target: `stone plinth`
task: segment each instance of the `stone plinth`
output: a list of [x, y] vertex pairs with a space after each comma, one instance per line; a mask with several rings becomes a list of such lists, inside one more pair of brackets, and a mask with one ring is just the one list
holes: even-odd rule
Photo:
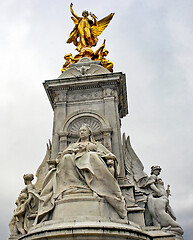
[[144, 213], [145, 209], [138, 206], [135, 201], [134, 194], [134, 186], [130, 184], [122, 184], [124, 185], [120, 185], [121, 190], [126, 202], [127, 209], [128, 215], [128, 219], [130, 223], [130, 221], [134, 223], [135, 223], [140, 226], [143, 227], [145, 226], [144, 217]]
[[[163, 232], [159, 229], [149, 228], [142, 228], [137, 224], [133, 223], [139, 221], [143, 217], [139, 215], [141, 210], [136, 207], [129, 211], [130, 218], [134, 221], [124, 220], [120, 218], [113, 208], [103, 199], [91, 194], [80, 195], [78, 194], [71, 194], [75, 196], [69, 195], [62, 199], [57, 201], [52, 215], [51, 216], [51, 220], [40, 223], [30, 229], [29, 233], [18, 238], [18, 240], [49, 240], [47, 239], [53, 240], [57, 239], [62, 240], [104, 240], [150, 240], [175, 240], [174, 235]], [[131, 216], [131, 211], [133, 211], [133, 215]], [[137, 220], [135, 221], [136, 216]]]
[[46, 240], [50, 239], [55, 240], [55, 239], [64, 240], [75, 240], [73, 239], [82, 240], [111, 240], [115, 239], [116, 240], [132, 240], [136, 239], [141, 240], [150, 240], [151, 238], [149, 235], [136, 228], [136, 227], [124, 224], [106, 222], [108, 223], [92, 222], [76, 222], [68, 224], [62, 222], [50, 221], [42, 225], [38, 229], [34, 229], [32, 232], [18, 239], [23, 240], [32, 240], [39, 239]]
[[[167, 233], [162, 230], [161, 231], [161, 227], [150, 226], [148, 227], [144, 227], [143, 229], [147, 234], [151, 236], [153, 240], [177, 240], [177, 238], [176, 238], [175, 234], [171, 233], [168, 233], [167, 231]], [[179, 239], [182, 240], [182, 238]]]
[[56, 201], [56, 205], [54, 209], [53, 213], [51, 217], [52, 220], [63, 220], [64, 222], [85, 221], [96, 221], [105, 222], [110, 221], [119, 222], [123, 222], [127, 223], [129, 221], [125, 220], [122, 220], [117, 213], [104, 199], [97, 196], [98, 195], [94, 196], [86, 194], [72, 194], [67, 196], [61, 200]]
[[10, 235], [9, 240], [18, 240], [18, 237], [23, 235]]
[[85, 240], [159, 240], [176, 240], [173, 234], [166, 233], [162, 231], [157, 229], [153, 229], [143, 230], [134, 226], [126, 224], [107, 222], [102, 223], [100, 222], [81, 222], [75, 221], [72, 223], [65, 223], [62, 221], [50, 221], [42, 224], [36, 229], [34, 229], [27, 234], [19, 238], [19, 240], [52, 240]]
[[128, 220], [137, 224], [142, 227], [145, 226], [144, 217], [144, 211], [146, 210], [137, 206], [133, 206], [135, 207], [129, 207], [127, 208], [128, 214]]

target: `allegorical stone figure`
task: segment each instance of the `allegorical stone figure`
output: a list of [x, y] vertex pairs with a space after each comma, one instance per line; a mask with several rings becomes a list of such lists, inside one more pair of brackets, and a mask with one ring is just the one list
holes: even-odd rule
[[26, 193], [20, 193], [16, 202], [17, 208], [14, 210], [14, 214], [9, 224], [9, 228], [10, 228], [11, 235], [15, 235], [24, 234], [27, 232], [25, 228], [25, 222], [26, 206], [26, 202], [28, 197]]
[[[26, 186], [20, 193], [16, 202], [17, 207], [14, 211], [14, 215], [11, 220], [9, 225], [10, 229], [11, 235], [16, 235], [23, 234], [27, 233], [33, 222], [37, 213], [38, 203], [39, 194], [37, 192], [35, 187], [32, 183], [33, 178], [34, 180], [34, 175], [32, 174], [24, 174], [23, 178]], [[32, 222], [30, 222], [30, 219], [32, 219]]]
[[170, 231], [176, 232], [177, 233], [181, 235], [183, 234], [183, 230], [180, 225], [176, 222], [176, 218], [174, 213], [170, 205], [169, 204], [168, 194], [164, 186], [162, 179], [158, 177], [161, 171], [161, 170], [160, 166], [152, 166], [151, 169], [151, 175], [149, 178], [150, 183], [149, 185], [152, 191], [152, 192], [148, 197], [148, 201], [147, 203], [148, 209], [152, 218], [153, 224], [155, 226], [161, 226], [162, 228], [166, 228]]
[[78, 193], [93, 192], [107, 201], [123, 219], [127, 217], [126, 204], [115, 176], [117, 171], [117, 160], [115, 156], [100, 143], [95, 141], [91, 130], [88, 125], [84, 124], [79, 130], [79, 138], [77, 142], [69, 145], [64, 151], [59, 153], [55, 162], [56, 166], [55, 167], [52, 160], [51, 162], [52, 166], [44, 182], [40, 198], [38, 213], [35, 224], [49, 219], [49, 213], [55, 208], [55, 201], [70, 193]]
[[124, 134], [123, 139], [123, 153], [125, 161], [125, 165], [126, 175], [130, 184], [134, 185], [136, 193], [140, 193], [135, 195], [136, 202], [140, 207], [145, 208], [145, 222], [146, 226], [156, 226], [161, 228], [165, 231], [173, 232], [177, 235], [178, 239], [183, 239], [182, 236], [184, 232], [180, 225], [176, 222], [176, 218], [174, 213], [169, 203], [169, 198], [170, 193], [169, 189], [165, 190], [164, 183], [160, 177], [159, 177], [161, 170], [160, 166], [151, 166], [151, 176], [149, 177], [144, 171], [144, 167], [140, 160], [135, 153], [131, 146], [129, 137], [126, 139]]

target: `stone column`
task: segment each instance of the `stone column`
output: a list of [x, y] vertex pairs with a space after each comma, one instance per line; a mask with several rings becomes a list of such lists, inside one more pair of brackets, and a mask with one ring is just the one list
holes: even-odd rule
[[112, 129], [103, 129], [103, 133], [104, 145], [108, 150], [112, 152], [112, 149], [111, 136]]
[[121, 138], [120, 129], [120, 121], [118, 109], [117, 89], [116, 88], [112, 86], [113, 87], [106, 86], [102, 86], [103, 90], [104, 107], [105, 111], [104, 116], [108, 119], [113, 130], [112, 135], [112, 150], [113, 152], [117, 157], [119, 161], [120, 169], [120, 177], [123, 177], [124, 167], [122, 160]]
[[64, 150], [67, 146], [67, 139], [68, 133], [66, 132], [59, 132], [59, 150], [60, 152]]
[[62, 125], [67, 116], [66, 107], [66, 98], [67, 90], [58, 90], [60, 91], [56, 91], [54, 99], [54, 116], [53, 129], [52, 144], [52, 148], [51, 159], [55, 159], [57, 155], [60, 150], [59, 133], [61, 130]]

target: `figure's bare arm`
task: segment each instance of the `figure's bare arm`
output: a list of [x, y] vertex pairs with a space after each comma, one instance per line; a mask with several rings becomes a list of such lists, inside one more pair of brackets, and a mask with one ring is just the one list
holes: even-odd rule
[[71, 3], [70, 6], [70, 10], [72, 14], [76, 19], [80, 20], [80, 17], [75, 14], [72, 7], [73, 7], [73, 3]]
[[66, 154], [71, 154], [74, 152], [70, 149], [69, 148], [65, 149], [63, 152], [59, 152], [57, 158], [61, 158], [62, 157]]
[[90, 14], [94, 21], [93, 25], [95, 25], [96, 27], [97, 23], [97, 19], [96, 21], [97, 18], [91, 11]]
[[157, 178], [154, 174], [150, 176], [149, 179], [150, 183], [149, 186], [153, 192], [153, 194], [155, 194], [159, 197], [163, 195], [160, 191], [156, 185], [156, 183], [155, 183], [157, 179]]
[[103, 156], [106, 160], [111, 160], [115, 161], [116, 159], [115, 155], [111, 153], [107, 154]]
[[14, 215], [16, 217], [18, 217], [24, 214], [25, 212], [25, 208], [26, 204], [25, 203], [21, 205], [20, 208], [15, 210]]
[[160, 191], [156, 186], [154, 183], [150, 185], [150, 188], [159, 196], [157, 197], [161, 197], [163, 195]]
[[66, 154], [71, 154], [75, 153], [79, 151], [79, 149], [76, 145], [75, 147], [74, 144], [69, 145], [64, 151], [58, 153], [57, 159], [63, 158], [62, 157]]

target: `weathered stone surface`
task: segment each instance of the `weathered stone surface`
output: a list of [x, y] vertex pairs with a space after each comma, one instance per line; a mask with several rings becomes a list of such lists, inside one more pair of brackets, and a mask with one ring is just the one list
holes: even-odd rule
[[[136, 239], [141, 240], [149, 240], [152, 238], [148, 234], [133, 226], [127, 224], [123, 224], [110, 222], [103, 223], [99, 222], [75, 222], [68, 224], [61, 221], [55, 222], [54, 221], [46, 224], [42, 224], [40, 228], [34, 229], [28, 234], [19, 239], [25, 240], [42, 239], [46, 240], [49, 239], [65, 239], [72, 240], [76, 239], [83, 240], [93, 240], [98, 239], [103, 240], [110, 240], [114, 239], [119, 240], [132, 240]], [[171, 237], [169, 240], [173, 240]]]
[[129, 136], [126, 140], [125, 135], [123, 135], [123, 153], [126, 173], [126, 177], [130, 183], [132, 183], [135, 187], [136, 195], [135, 199], [138, 206], [145, 209], [145, 215], [144, 213], [145, 221], [145, 226], [159, 226], [163, 231], [175, 234], [177, 239], [183, 239], [182, 235], [184, 232], [181, 226], [177, 223], [175, 215], [169, 203], [169, 199], [170, 193], [169, 184], [167, 189], [165, 189], [163, 180], [159, 177], [161, 170], [161, 166], [151, 166], [151, 176], [149, 177], [144, 171], [143, 165], [140, 160], [135, 153], [131, 146]]
[[90, 195], [85, 193], [86, 194], [73, 194], [69, 195], [63, 199], [56, 202], [56, 205], [52, 216], [52, 220], [61, 220], [61, 219], [65, 222], [83, 221], [95, 221], [106, 222], [110, 221], [117, 222], [123, 222], [127, 223], [128, 222], [125, 218], [125, 220], [121, 219], [115, 210], [102, 198], [99, 198], [95, 193], [95, 196]]
[[79, 63], [74, 64], [59, 77], [59, 79], [45, 81], [44, 86], [51, 104], [54, 111], [54, 121], [52, 147], [52, 160], [56, 157], [59, 151], [63, 150], [70, 142], [76, 140], [78, 137], [75, 131], [82, 122], [85, 122], [95, 126], [94, 133], [96, 140], [100, 141], [110, 150], [116, 155], [120, 162], [120, 170], [121, 168], [120, 178], [124, 178], [124, 165], [122, 157], [120, 123], [120, 118], [124, 117], [128, 112], [126, 86], [125, 75], [121, 73], [109, 73], [105, 68], [103, 74], [97, 74], [100, 72], [94, 72], [96, 74], [71, 76], [67, 75], [68, 71], [73, 72], [75, 67], [79, 69], [84, 68], [90, 68], [92, 65], [97, 68], [103, 68], [98, 63], [84, 57]]
[[[143, 165], [131, 147], [129, 139], [123, 138], [123, 146], [120, 132], [121, 118], [127, 115], [128, 111], [125, 74], [119, 73], [111, 73], [100, 65], [97, 61], [93, 62], [88, 58], [83, 58], [77, 63], [69, 66], [67, 70], [60, 75], [58, 79], [45, 81], [44, 86], [54, 112], [54, 117], [52, 143], [48, 145], [47, 153], [37, 173], [36, 191], [31, 183], [27, 183], [29, 195], [39, 201], [38, 211], [34, 213], [28, 223], [29, 228], [22, 232], [22, 236], [18, 234], [10, 236], [10, 240], [61, 239], [94, 240], [98, 239], [143, 240], [182, 240], [183, 231], [180, 226], [167, 227], [164, 222], [165, 209], [157, 219], [157, 213], [153, 207], [148, 205], [157, 193], [156, 200], [161, 204], [161, 196], [158, 189], [160, 181], [155, 173], [154, 179], [143, 172]], [[147, 227], [146, 211], [148, 207], [152, 223], [148, 225], [156, 225]], [[84, 135], [79, 130], [84, 123]], [[24, 229], [23, 219], [21, 219], [22, 227]], [[27, 210], [22, 212], [26, 217]], [[119, 163], [120, 171], [119, 173], [117, 163]], [[159, 210], [163, 210], [160, 205]]]
[[65, 71], [58, 77], [59, 79], [76, 77], [92, 75], [96, 75], [109, 73], [109, 71], [105, 68], [100, 65], [100, 61], [93, 61], [89, 58], [87, 57], [83, 57], [85, 58], [80, 59], [78, 63], [72, 64], [69, 65], [69, 69], [68, 69]]
[[143, 228], [146, 233], [151, 236], [153, 240], [176, 240], [176, 238], [175, 234], [171, 233], [169, 233], [162, 231], [160, 227], [155, 227], [151, 226], [153, 227], [147, 227]]

